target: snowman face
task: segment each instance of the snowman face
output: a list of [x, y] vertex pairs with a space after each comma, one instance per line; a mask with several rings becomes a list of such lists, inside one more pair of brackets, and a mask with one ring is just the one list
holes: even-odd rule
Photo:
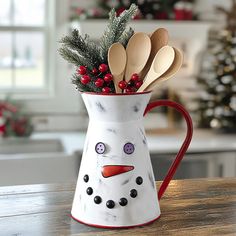
[[96, 127], [96, 132], [88, 139], [86, 156], [84, 159], [89, 162], [89, 167], [84, 174], [83, 178], [87, 188], [86, 193], [93, 198], [94, 203], [100, 205], [105, 203], [107, 208], [116, 208], [117, 206], [122, 207], [131, 204], [131, 202], [136, 200], [141, 197], [144, 181], [149, 182], [149, 178], [153, 182], [153, 178], [151, 174], [150, 167], [147, 163], [147, 159], [148, 151], [144, 134], [142, 130], [129, 124], [125, 125], [123, 123], [122, 127], [114, 128], [101, 127]]
[[[96, 142], [94, 150], [97, 155], [99, 166], [97, 175], [101, 174], [102, 178], [99, 180], [106, 186], [111, 187], [112, 185], [116, 185], [123, 188], [122, 186], [128, 184], [131, 179], [133, 179], [135, 167], [132, 159], [135, 157], [131, 154], [135, 154], [135, 144], [128, 142], [124, 143], [121, 149], [122, 155], [121, 153], [120, 157], [113, 154], [111, 145], [109, 145], [103, 142]], [[106, 207], [110, 209], [114, 208], [118, 204], [122, 207], [126, 206], [130, 200], [128, 199], [127, 194], [131, 198], [136, 198], [138, 194], [138, 190], [130, 186], [128, 192], [124, 196], [120, 196], [119, 201], [117, 201], [111, 197], [111, 198], [106, 201]], [[105, 193], [103, 191], [106, 187], [99, 189], [102, 191], [98, 191], [94, 199], [94, 204], [101, 204], [104, 198]], [[135, 181], [136, 185], [140, 185], [144, 182], [141, 176], [137, 176]], [[86, 193], [91, 196], [96, 188], [88, 187]], [[88, 175], [84, 175], [84, 179], [85, 183], [89, 179]], [[127, 189], [127, 186], [124, 188]]]
[[[122, 165], [104, 165], [102, 168], [102, 176], [105, 178], [111, 177], [117, 175], [130, 171], [134, 169], [134, 166]], [[134, 144], [128, 142], [124, 144], [123, 150], [127, 155], [131, 155], [134, 151], [135, 149]], [[98, 142], [95, 146], [95, 150], [97, 154], [104, 154], [106, 151], [106, 146], [104, 143], [100, 142]]]

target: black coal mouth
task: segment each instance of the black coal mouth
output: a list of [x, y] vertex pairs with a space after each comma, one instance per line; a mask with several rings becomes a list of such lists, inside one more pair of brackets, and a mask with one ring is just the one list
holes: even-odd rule
[[[111, 199], [105, 201], [107, 208], [112, 209], [119, 205], [122, 207], [123, 207], [127, 206], [129, 201], [131, 199], [135, 199], [138, 195], [138, 190], [135, 188], [134, 188], [129, 191], [129, 195], [130, 199], [129, 199], [128, 199], [125, 197], [121, 197], [118, 202], [115, 201]], [[102, 204], [104, 201], [104, 199], [99, 195], [95, 195], [93, 188], [90, 185], [88, 188], [87, 186], [86, 193], [90, 196], [94, 195], [94, 203], [97, 204]], [[143, 184], [143, 178], [140, 176], [138, 176], [135, 181], [138, 186]], [[89, 183], [89, 175], [87, 174], [85, 175], [84, 175], [83, 179], [85, 183]]]

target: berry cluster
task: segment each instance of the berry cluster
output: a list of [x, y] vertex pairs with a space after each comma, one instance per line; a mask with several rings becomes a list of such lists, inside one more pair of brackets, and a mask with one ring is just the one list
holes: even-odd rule
[[126, 82], [125, 80], [120, 81], [118, 85], [120, 89], [121, 89], [125, 92], [123, 93], [133, 93], [135, 92], [141, 87], [142, 83], [143, 83], [138, 74], [134, 73], [131, 77], [129, 81], [130, 82]]
[[[79, 66], [78, 70], [77, 68], [77, 73], [81, 76], [80, 79], [81, 83], [85, 85], [91, 83], [93, 83], [97, 88], [101, 88], [101, 92], [106, 93], [110, 93], [111, 91], [111, 84], [113, 80], [112, 74], [108, 72], [108, 65], [106, 64], [100, 64], [98, 70], [97, 68], [93, 68], [92, 71], [88, 71], [87, 67], [85, 66]], [[89, 74], [91, 74], [94, 79], [93, 80]]]

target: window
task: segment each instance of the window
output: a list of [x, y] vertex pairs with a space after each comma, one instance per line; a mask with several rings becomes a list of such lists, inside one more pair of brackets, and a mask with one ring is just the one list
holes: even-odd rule
[[45, 90], [49, 84], [46, 78], [48, 78], [48, 45], [45, 43], [48, 42], [48, 31], [49, 22], [47, 18], [47, 12], [48, 8], [47, 4], [50, 0], [0, 0], [0, 89], [1, 93], [13, 93], [22, 92], [27, 93], [37, 92]]

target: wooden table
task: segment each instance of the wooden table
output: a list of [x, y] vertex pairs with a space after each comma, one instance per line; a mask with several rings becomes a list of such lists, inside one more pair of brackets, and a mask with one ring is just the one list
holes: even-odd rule
[[[115, 236], [122, 235], [136, 236], [151, 235], [201, 235], [236, 235], [236, 178], [226, 178], [224, 179], [211, 179], [180, 180], [172, 181], [165, 195], [160, 203], [162, 212], [161, 218], [149, 226], [139, 227], [131, 229], [113, 230], [98, 229], [86, 226], [79, 223], [70, 218], [70, 211], [75, 188], [75, 184], [62, 184], [32, 185], [3, 187], [0, 188], [0, 235], [28, 235], [32, 236], [39, 235], [47, 236], [54, 235], [105, 235], [103, 236], [111, 235]], [[161, 184], [157, 182], [158, 187]]]

